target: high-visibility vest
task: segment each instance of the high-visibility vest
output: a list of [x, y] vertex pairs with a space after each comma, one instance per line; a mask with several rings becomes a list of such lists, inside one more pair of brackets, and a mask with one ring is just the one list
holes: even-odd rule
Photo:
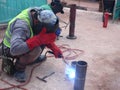
[[[20, 19], [26, 21], [30, 29], [30, 37], [34, 36], [33, 35], [33, 33], [32, 28], [30, 24], [30, 20], [29, 13], [28, 14], [29, 9], [26, 9], [24, 10], [18, 15], [9, 22], [8, 25], [7, 29], [5, 33], [5, 36], [3, 40], [3, 44], [8, 47], [10, 48], [11, 45], [10, 42], [12, 36], [10, 32], [10, 26], [16, 19]], [[21, 25], [21, 27], [22, 27], [22, 26]]]

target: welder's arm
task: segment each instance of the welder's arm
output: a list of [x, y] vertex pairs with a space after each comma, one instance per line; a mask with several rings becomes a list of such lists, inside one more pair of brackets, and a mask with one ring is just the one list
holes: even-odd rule
[[30, 50], [31, 50], [36, 47], [42, 45], [50, 43], [55, 41], [56, 36], [55, 33], [46, 33], [46, 28], [43, 28], [42, 30], [38, 35], [34, 36], [26, 41], [27, 44]]
[[25, 41], [26, 41], [26, 39], [30, 37], [30, 32], [29, 27], [26, 21], [19, 19], [15, 20], [10, 26], [11, 37], [10, 41], [11, 47], [10, 48], [10, 52], [12, 56], [17, 56], [22, 55], [30, 51], [29, 50], [29, 49]]
[[63, 56], [62, 51], [58, 48], [54, 42], [47, 44], [46, 46], [52, 50], [54, 54], [55, 57], [58, 58], [62, 58]]

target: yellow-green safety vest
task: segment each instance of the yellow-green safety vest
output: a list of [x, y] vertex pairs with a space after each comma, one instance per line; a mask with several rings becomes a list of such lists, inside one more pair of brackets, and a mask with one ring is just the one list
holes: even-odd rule
[[11, 36], [10, 29], [10, 25], [17, 19], [21, 19], [27, 22], [28, 25], [30, 29], [31, 34], [30, 32], [31, 35], [29, 36], [32, 37], [33, 35], [33, 33], [32, 28], [30, 24], [30, 20], [29, 13], [28, 14], [29, 9], [26, 9], [24, 10], [18, 15], [11, 20], [8, 24], [7, 30], [6, 30], [4, 39], [3, 40], [3, 44], [6, 46], [10, 48], [11, 44], [10, 43]]

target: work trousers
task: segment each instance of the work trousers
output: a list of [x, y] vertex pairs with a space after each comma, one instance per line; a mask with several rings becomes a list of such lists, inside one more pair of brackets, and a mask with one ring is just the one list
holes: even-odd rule
[[2, 45], [2, 49], [3, 49], [1, 53], [5, 56], [8, 57], [12, 58], [16, 60], [15, 63], [15, 67], [16, 69], [21, 71], [25, 70], [26, 66], [35, 61], [41, 54], [44, 48], [45, 47], [40, 46], [42, 47], [37, 47], [30, 51], [22, 55], [16, 56], [12, 56], [10, 53], [10, 48], [9, 48], [4, 45]]

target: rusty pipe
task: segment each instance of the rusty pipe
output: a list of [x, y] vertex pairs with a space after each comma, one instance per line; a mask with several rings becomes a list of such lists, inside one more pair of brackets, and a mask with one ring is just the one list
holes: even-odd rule
[[70, 23], [69, 30], [69, 35], [66, 37], [69, 39], [74, 39], [78, 38], [74, 35], [75, 29], [75, 25], [76, 11], [76, 4], [71, 4], [70, 7], [70, 15], [69, 19]]

